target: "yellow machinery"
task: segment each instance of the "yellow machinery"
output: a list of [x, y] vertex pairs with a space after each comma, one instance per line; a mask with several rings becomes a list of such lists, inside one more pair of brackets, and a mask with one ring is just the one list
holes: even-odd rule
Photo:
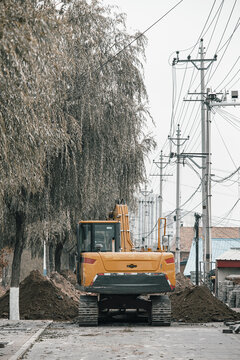
[[78, 251], [77, 266], [77, 277], [80, 289], [86, 293], [80, 296], [79, 315], [78, 319], [79, 325], [97, 325], [99, 317], [110, 316], [124, 312], [128, 309], [136, 309], [138, 313], [144, 312], [148, 314], [149, 323], [153, 325], [170, 325], [171, 311], [171, 307], [169, 297], [165, 294], [174, 290], [175, 286], [175, 266], [173, 254], [161, 248], [159, 236], [157, 251], [134, 251], [133, 245], [130, 239], [128, 212], [127, 205], [117, 205], [112, 215], [112, 219], [104, 221], [80, 221], [77, 227], [77, 247]]

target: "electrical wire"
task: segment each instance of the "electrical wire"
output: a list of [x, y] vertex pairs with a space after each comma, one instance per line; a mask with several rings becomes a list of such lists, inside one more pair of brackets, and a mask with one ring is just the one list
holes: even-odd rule
[[217, 53], [220, 46], [223, 38], [225, 34], [226, 30], [228, 26], [233, 13], [235, 7], [237, 2], [237, 0], [235, 0], [235, 2], [234, 3], [231, 11], [226, 24], [223, 32], [218, 45], [217, 48], [216, 53]]
[[[170, 129], [171, 129], [170, 133], [172, 137], [174, 130], [175, 126], [174, 125], [174, 121], [176, 117], [179, 102], [182, 91], [183, 85], [185, 80], [186, 72], [187, 68], [190, 68], [186, 65], [184, 75], [182, 82], [181, 88], [178, 99], [176, 108], [174, 110], [172, 106], [172, 110], [171, 123]], [[214, 1], [212, 5], [211, 9], [206, 20], [203, 28], [195, 45], [191, 48], [192, 50], [190, 54], [194, 51], [194, 49], [198, 43], [203, 34], [206, 34], [209, 28], [205, 30], [205, 29], [213, 11], [216, 1]], [[183, 114], [186, 105], [185, 104], [181, 107], [177, 122], [178, 123], [180, 124]], [[190, 83], [188, 87], [189, 90], [197, 77], [193, 80], [194, 72], [196, 71], [195, 67], [193, 67], [193, 71], [191, 76]], [[187, 108], [183, 122], [185, 121], [188, 108], [189, 108], [189, 103], [187, 107]], [[220, 7], [219, 7], [214, 17], [215, 18], [217, 13], [219, 12]], [[170, 152], [172, 148], [172, 143], [170, 146]]]
[[146, 29], [137, 36], [120, 50], [114, 55], [95, 70], [97, 71], [103, 68], [105, 65], [113, 60], [120, 54], [130, 46], [141, 37], [144, 35], [157, 24], [162, 20], [179, 5], [185, 0], [181, 0], [171, 8], [163, 15], [152, 24]]
[[214, 120], [215, 125], [219, 134], [219, 136], [220, 136], [226, 150], [232, 162], [235, 167], [236, 168], [237, 168], [236, 163], [235, 163], [229, 150], [223, 137], [220, 131], [216, 121]]
[[[208, 22], [210, 18], [216, 2], [216, 0], [213, 3], [213, 4], [206, 20], [203, 28], [199, 36], [197, 41], [194, 46], [190, 54], [191, 55], [194, 50], [196, 46], [199, 42], [202, 37], [204, 37], [207, 32], [209, 28], [210, 27], [208, 27], [204, 33], [205, 27], [206, 27]], [[208, 25], [210, 26], [212, 24]]]
[[226, 177], [221, 179], [222, 180], [216, 180], [212, 179], [212, 181], [216, 182], [214, 183], [219, 183], [224, 182], [231, 178], [232, 177], [240, 170], [240, 165], [236, 170]]
[[[225, 88], [227, 88], [227, 87], [232, 81], [233, 80], [234, 80], [236, 76], [240, 71], [240, 69], [238, 69], [238, 70], [233, 76], [229, 82], [225, 85]], [[240, 55], [237, 60], [238, 61], [240, 57]], [[225, 79], [220, 83], [221, 84]]]
[[[237, 200], [232, 207], [224, 217], [224, 219], [228, 218], [228, 217], [237, 205], [239, 203], [240, 199], [240, 198], [238, 199]], [[222, 221], [219, 221], [216, 225], [222, 224], [221, 223], [225, 220], [220, 220]]]
[[223, 113], [222, 114], [221, 110], [217, 109], [216, 112], [217, 113], [225, 120], [237, 130], [240, 131], [240, 127], [236, 124]]
[[[192, 123], [190, 130], [188, 131], [190, 139], [190, 143], [191, 141], [191, 135], [197, 119], [197, 117], [199, 114], [201, 104], [199, 102], [199, 105], [196, 112], [194, 119], [194, 121]], [[191, 121], [194, 111], [194, 110], [196, 106], [197, 102], [194, 102], [194, 104], [192, 108], [192, 110], [189, 116], [189, 119], [187, 123], [188, 124], [190, 124], [190, 119]], [[188, 126], [187, 124], [186, 130], [185, 128], [185, 133], [187, 132]]]
[[[233, 11], [236, 5], [237, 0], [235, 0], [231, 11], [226, 24], [223, 32], [219, 42], [215, 53], [217, 53], [220, 45], [225, 34], [226, 30], [228, 26], [233, 13]], [[231, 41], [230, 40], [227, 44], [227, 45], [213, 73], [211, 75], [211, 71], [209, 72], [209, 76], [207, 81], [207, 85], [212, 78], [216, 72], [229, 46]]]
[[226, 43], [228, 43], [232, 38], [234, 34], [238, 28], [240, 24], [240, 17], [239, 17], [236, 25], [231, 35], [230, 36], [218, 51], [217, 53], [218, 53], [225, 47]]
[[[214, 15], [212, 20], [208, 26], [208, 28], [204, 31], [206, 32], [202, 33], [201, 38], [200, 36], [199, 40], [202, 38], [204, 38], [211, 26], [216, 17], [220, 10], [221, 13], [221, 11], [223, 6], [224, 0], [222, 0], [215, 14], [216, 15]], [[215, 3], [214, 4], [215, 6]]]
[[212, 33], [210, 37], [210, 39], [207, 46], [206, 53], [208, 50], [211, 42], [216, 29], [217, 23], [218, 25], [219, 17], [220, 17], [224, 2], [225, 1], [222, 1], [219, 7], [219, 11], [220, 10], [217, 17], [216, 22], [213, 29]]
[[231, 85], [230, 89], [234, 88], [232, 87], [235, 86], [235, 84], [239, 82], [240, 78], [239, 78]]
[[[211, 22], [206, 30], [203, 34], [202, 38], [204, 38], [212, 24], [215, 19], [216, 19], [216, 23], [215, 23], [213, 31], [209, 42], [207, 46], [207, 50], [208, 49], [212, 38], [215, 31], [216, 26], [217, 26], [222, 9], [223, 8], [224, 0], [222, 0], [222, 1], [219, 6]], [[211, 71], [213, 64], [212, 65], [211, 63], [210, 68], [208, 68], [204, 74], [204, 80], [209, 72]], [[195, 91], [197, 91], [201, 84], [200, 82], [197, 87], [196, 86]], [[197, 73], [194, 79], [193, 84], [195, 83], [196, 79], [198, 74]]]
[[[215, 87], [215, 90], [217, 90], [220, 86], [227, 78], [230, 74], [237, 63], [240, 57], [239, 55], [236, 61], [235, 61], [231, 68], [228, 72], [224, 78], [219, 84], [219, 85]], [[233, 78], [225, 85], [225, 89], [231, 81], [235, 78], [236, 74], [235, 74]], [[240, 71], [240, 69], [239, 69], [237, 73]]]

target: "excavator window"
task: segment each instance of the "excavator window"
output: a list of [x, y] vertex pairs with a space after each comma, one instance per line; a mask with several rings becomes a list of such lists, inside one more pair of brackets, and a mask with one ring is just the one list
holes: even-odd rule
[[91, 225], [85, 224], [81, 226], [80, 236], [81, 240], [81, 251], [86, 252], [92, 251], [91, 250], [92, 246], [91, 245]]
[[109, 225], [107, 226], [104, 224], [98, 224], [100, 225], [95, 225], [95, 233], [94, 231], [95, 237], [94, 241], [95, 247], [95, 248], [99, 249], [100, 247], [100, 251], [112, 251], [112, 240], [114, 237], [114, 227], [113, 225]]
[[[79, 227], [79, 233], [78, 246], [79, 252], [93, 252], [100, 251], [104, 252], [119, 251], [120, 245], [120, 224], [110, 223], [109, 224], [105, 223], [90, 223], [86, 224], [82, 223]], [[113, 248], [113, 240], [114, 242], [114, 251]]]

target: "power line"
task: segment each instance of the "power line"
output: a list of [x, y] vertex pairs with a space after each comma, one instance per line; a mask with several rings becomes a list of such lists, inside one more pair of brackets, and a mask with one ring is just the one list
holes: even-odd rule
[[212, 33], [210, 37], [210, 39], [208, 43], [208, 45], [206, 51], [208, 51], [209, 47], [211, 42], [216, 29], [216, 27], [218, 23], [221, 12], [223, 7], [224, 1], [222, 1], [220, 5], [218, 10], [220, 10], [217, 17], [216, 22], [213, 29]]
[[[233, 11], [236, 5], [237, 0], [235, 0], [234, 4], [231, 11], [226, 24], [220, 40], [215, 53], [217, 53], [220, 45], [225, 34], [226, 30], [228, 26], [233, 13]], [[212, 78], [216, 72], [221, 63], [222, 60], [230, 44], [230, 41], [229, 41], [216, 67], [212, 75], [210, 70], [209, 75], [207, 82], [207, 85], [209, 82]], [[212, 68], [211, 69], [212, 71]]]
[[239, 82], [240, 78], [239, 78], [231, 85], [230, 89], [234, 88], [232, 87], [235, 86], [235, 84]]
[[[236, 76], [240, 71], [240, 68], [234, 75], [231, 79], [225, 86], [225, 89], [232, 81], [233, 80], [234, 80]], [[238, 57], [238, 58], [234, 65], [235, 65], [237, 61], [238, 61], [240, 57]], [[226, 76], [222, 82], [220, 84], [224, 81], [227, 76]], [[234, 67], [233, 65], [232, 69]], [[230, 72], [232, 70], [231, 68]]]
[[[190, 54], [191, 56], [191, 54], [194, 50], [197, 45], [202, 37], [204, 37], [207, 32], [209, 28], [204, 32], [204, 30], [208, 22], [214, 8], [216, 1], [217, 0], [214, 0], [213, 4], [207, 18], [203, 28], [199, 36], [197, 41], [194, 46]], [[211, 25], [210, 23], [209, 27]]]
[[236, 170], [226, 177], [221, 179], [222, 180], [215, 180], [213, 179], [211, 180], [217, 183], [225, 182], [226, 181], [236, 174], [240, 169], [240, 165]]
[[214, 121], [215, 125], [220, 136], [222, 141], [229, 156], [232, 162], [236, 169], [237, 167], [228, 148], [225, 141], [224, 140], [223, 136], [221, 135], [223, 134], [221, 134], [216, 121]]
[[225, 34], [226, 30], [228, 26], [233, 13], [234, 9], [236, 5], [237, 0], [235, 0], [234, 4], [233, 5], [232, 9], [228, 18], [226, 25], [222, 34], [221, 38], [217, 47], [216, 54], [218, 51], [218, 49], [220, 45]]
[[240, 131], [240, 127], [238, 125], [234, 124], [234, 122], [230, 119], [223, 113], [221, 111], [217, 110], [216, 112], [225, 120], [237, 130]]
[[217, 53], [218, 53], [223, 49], [226, 44], [227, 43], [231, 40], [234, 34], [238, 28], [240, 24], [240, 19], [239, 17], [236, 25], [231, 35], [230, 36], [218, 51]]
[[[206, 30], [199, 39], [200, 40], [202, 36], [204, 38], [211, 26], [216, 17], [220, 10], [221, 13], [221, 11], [223, 6], [224, 0], [222, 0], [214, 16], [213, 17], [213, 18], [208, 27]], [[215, 3], [214, 4], [215, 6]], [[218, 16], [219, 18], [219, 15]]]
[[127, 48], [130, 46], [141, 37], [145, 34], [158, 23], [163, 19], [179, 5], [185, 0], [181, 0], [171, 8], [163, 15], [158, 19], [151, 25], [145, 30], [142, 32], [126, 45], [114, 55], [100, 66], [95, 70], [97, 71], [103, 68], [105, 65], [113, 60], [121, 53]]
[[[228, 73], [227, 74], [217, 87], [214, 88], [217, 89], [218, 89], [223, 82], [224, 82], [231, 72], [235, 66], [238, 61], [240, 57], [239, 55], [237, 59], [235, 62], [232, 66]], [[233, 79], [235, 78], [236, 74], [235, 74], [233, 78], [225, 85], [225, 89], [227, 86], [232, 80]], [[239, 69], [237, 73], [240, 71], [240, 69]]]
[[[234, 204], [232, 207], [224, 217], [224, 219], [226, 219], [231, 213], [237, 205], [240, 200], [240, 197]], [[224, 220], [222, 220], [215, 225], [218, 225], [224, 221]]]

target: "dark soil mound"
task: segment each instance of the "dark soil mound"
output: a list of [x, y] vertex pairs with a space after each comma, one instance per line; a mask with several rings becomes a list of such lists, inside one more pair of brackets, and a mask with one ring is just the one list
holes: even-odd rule
[[176, 321], [180, 321], [192, 323], [197, 322], [212, 322], [230, 320], [240, 320], [240, 314], [235, 312], [211, 294], [207, 287], [203, 286], [194, 286], [171, 294], [172, 314], [172, 319]]
[[[77, 316], [78, 312], [78, 302], [68, 296], [55, 286], [53, 282], [47, 278], [41, 275], [39, 271], [33, 270], [29, 276], [20, 283], [19, 297], [20, 309], [20, 315], [21, 319], [34, 319], [32, 320], [41, 319], [64, 320], [70, 320]], [[0, 298], [0, 318], [8, 318], [9, 312], [9, 290], [5, 295]]]

